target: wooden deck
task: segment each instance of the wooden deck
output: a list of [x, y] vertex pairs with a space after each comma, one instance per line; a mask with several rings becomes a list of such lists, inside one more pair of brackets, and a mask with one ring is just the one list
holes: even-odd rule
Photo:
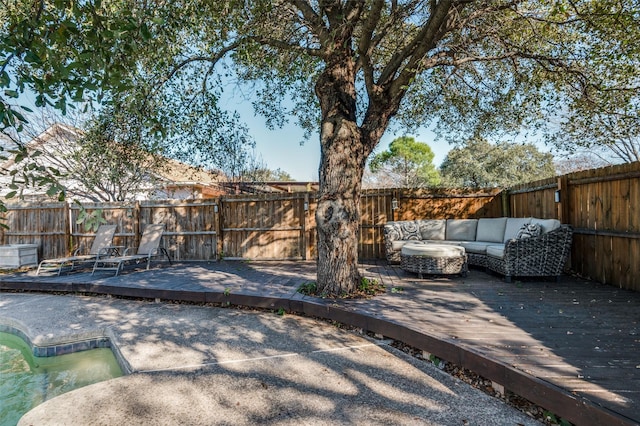
[[397, 321], [410, 322], [412, 326], [448, 341], [472, 348], [489, 358], [499, 360], [513, 367], [577, 395], [583, 396], [628, 418], [637, 424], [640, 420], [640, 294], [590, 282], [566, 277], [559, 282], [530, 280], [505, 283], [499, 277], [475, 270], [467, 278], [417, 280], [397, 268], [378, 267], [389, 285], [404, 287], [404, 296], [393, 313], [387, 311], [385, 315]]
[[35, 277], [33, 273], [0, 275], [0, 290], [69, 291], [204, 302], [226, 303], [276, 309], [280, 308], [348, 323], [400, 340], [474, 371], [514, 391], [575, 424], [640, 424], [640, 294], [570, 277], [557, 281], [523, 280], [508, 284], [496, 276], [472, 269], [467, 277], [431, 277], [423, 279], [382, 262], [362, 264], [364, 276], [381, 280], [387, 286], [387, 293], [369, 300], [329, 300], [307, 297], [295, 292], [300, 283], [315, 281], [315, 262], [209, 262], [157, 266], [149, 271], [127, 270], [119, 277], [78, 272], [58, 277], [48, 276]]

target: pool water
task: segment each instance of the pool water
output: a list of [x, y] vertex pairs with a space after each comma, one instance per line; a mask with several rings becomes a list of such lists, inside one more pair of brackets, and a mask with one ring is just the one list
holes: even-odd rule
[[51, 357], [34, 357], [28, 344], [19, 337], [11, 334], [0, 332], [0, 426], [15, 426], [23, 414], [45, 401], [61, 394], [87, 385], [122, 376], [122, 371], [115, 357], [110, 349], [104, 348]]

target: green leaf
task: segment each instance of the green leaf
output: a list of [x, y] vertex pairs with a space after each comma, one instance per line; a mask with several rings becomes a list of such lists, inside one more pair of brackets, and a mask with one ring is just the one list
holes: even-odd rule
[[13, 113], [14, 116], [20, 121], [24, 123], [27, 123], [28, 121], [22, 114], [14, 110]]
[[12, 191], [8, 193], [5, 196], [5, 198], [10, 199], [10, 198], [14, 198], [16, 196], [17, 192], [18, 191]]
[[49, 196], [52, 197], [58, 193], [59, 189], [55, 186], [50, 186], [52, 187], [49, 187], [46, 193], [48, 197]]
[[0, 73], [0, 87], [8, 87], [10, 84], [10, 78], [7, 72], [6, 71], [2, 71], [2, 73]]
[[31, 50], [27, 52], [25, 56], [25, 61], [30, 63], [37, 64], [41, 64], [42, 62], [41, 58], [36, 54], [32, 51]]
[[143, 23], [140, 29], [141, 33], [142, 36], [145, 41], [151, 39], [152, 37], [152, 35], [148, 27], [145, 23]]

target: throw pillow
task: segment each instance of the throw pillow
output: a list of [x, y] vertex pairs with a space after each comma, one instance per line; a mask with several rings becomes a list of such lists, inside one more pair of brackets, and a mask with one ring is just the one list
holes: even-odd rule
[[418, 224], [414, 221], [401, 221], [399, 222], [401, 229], [401, 240], [422, 240]]
[[539, 224], [524, 224], [520, 229], [517, 234], [515, 239], [521, 239], [540, 236], [542, 232], [542, 230]]
[[384, 229], [385, 241], [396, 241], [402, 239], [402, 230], [400, 224], [396, 222], [390, 222], [384, 225]]

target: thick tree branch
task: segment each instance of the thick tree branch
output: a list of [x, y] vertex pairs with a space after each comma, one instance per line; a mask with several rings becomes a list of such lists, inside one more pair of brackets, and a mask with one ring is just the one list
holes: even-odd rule
[[[453, 10], [454, 0], [445, 0], [438, 3], [426, 22], [421, 29], [408, 44], [391, 59], [381, 74], [378, 80], [378, 84], [382, 86], [390, 85], [395, 76], [396, 81], [392, 85], [397, 91], [401, 86], [406, 86], [413, 77], [418, 71], [417, 67], [429, 50], [435, 47], [438, 40], [443, 34], [443, 29], [451, 11]], [[402, 66], [403, 71], [398, 75]]]
[[385, 4], [385, 0], [377, 0], [374, 3], [367, 19], [363, 27], [358, 48], [359, 61], [364, 73], [365, 85], [370, 89], [373, 85], [374, 81], [374, 69], [371, 60], [370, 50], [372, 45], [373, 35], [381, 16], [381, 13]]
[[324, 57], [323, 52], [319, 49], [315, 49], [302, 46], [295, 44], [288, 43], [282, 40], [278, 39], [263, 37], [255, 37], [251, 40], [263, 44], [285, 51], [291, 51], [307, 55], [314, 57]]
[[297, 8], [300, 12], [305, 21], [309, 24], [310, 30], [319, 37], [321, 46], [325, 46], [330, 36], [329, 32], [320, 15], [317, 14], [308, 1], [302, 0], [291, 0], [291, 4]]

